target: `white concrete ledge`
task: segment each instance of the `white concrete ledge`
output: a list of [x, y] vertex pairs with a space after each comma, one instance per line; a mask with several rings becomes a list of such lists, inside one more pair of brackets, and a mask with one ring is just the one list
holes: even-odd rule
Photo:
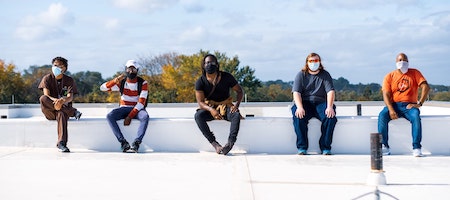
[[[295, 141], [296, 137], [294, 132], [291, 117], [249, 117], [241, 121], [241, 127], [236, 145], [232, 152], [279, 154], [292, 154], [296, 153]], [[211, 146], [200, 132], [193, 118], [151, 118], [147, 131], [142, 144], [142, 151], [175, 152], [186, 152], [213, 151]], [[32, 117], [28, 118], [13, 118], [0, 120], [0, 146], [51, 147], [55, 147], [56, 139], [56, 122], [47, 120], [43, 117]], [[333, 139], [332, 152], [336, 154], [370, 154], [370, 133], [377, 133], [377, 118], [360, 116], [351, 117], [339, 116]], [[105, 117], [91, 116], [82, 116], [81, 120], [69, 119], [69, 138], [68, 147], [73, 148], [79, 148], [100, 151], [119, 151], [120, 147], [109, 126]], [[424, 154], [443, 155], [450, 155], [450, 133], [450, 116], [422, 116], [423, 130], [423, 149]], [[390, 122], [390, 142], [392, 154], [409, 154], [411, 150], [411, 124], [403, 118]], [[320, 121], [312, 119], [309, 126], [309, 134], [310, 144], [309, 153], [319, 153], [318, 141], [320, 134]], [[209, 122], [211, 129], [215, 134], [219, 143], [225, 143], [227, 139], [230, 123], [225, 121], [214, 121]], [[131, 126], [125, 127], [118, 122], [127, 140], [132, 141], [135, 136], [139, 121], [133, 120]]]

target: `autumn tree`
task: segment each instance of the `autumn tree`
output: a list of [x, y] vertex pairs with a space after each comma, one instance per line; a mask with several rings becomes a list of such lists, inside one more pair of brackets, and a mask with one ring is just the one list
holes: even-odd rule
[[19, 72], [15, 72], [15, 65], [11, 63], [9, 64], [5, 64], [4, 60], [0, 60], [0, 103], [22, 103], [25, 101], [25, 97], [26, 93], [24, 90], [24, 84], [21, 78], [21, 74]]
[[208, 53], [202, 51], [199, 53], [191, 56], [181, 55], [179, 57], [179, 62], [175, 65], [170, 64], [163, 67], [162, 79], [161, 82], [163, 87], [170, 92], [173, 96], [173, 102], [195, 102], [194, 88], [195, 82], [201, 74], [201, 70], [200, 65], [202, 58]]
[[163, 86], [162, 75], [164, 65], [165, 66], [178, 66], [179, 60], [179, 54], [173, 53], [166, 53], [161, 55], [155, 56], [146, 57], [142, 56], [138, 59], [138, 63], [140, 64], [141, 68], [138, 74], [145, 79], [148, 83], [149, 98], [148, 101], [153, 103], [176, 102], [176, 90], [168, 89]]
[[[187, 55], [180, 55], [178, 62], [168, 64], [164, 66], [163, 65], [162, 82], [163, 87], [175, 96], [174, 102], [196, 102], [194, 92], [195, 82], [201, 75], [201, 62], [205, 55], [210, 54], [209, 51], [200, 50], [198, 53], [189, 56]], [[257, 87], [260, 87], [260, 81], [254, 77], [254, 71], [249, 66], [241, 67], [239, 66], [240, 62], [237, 56], [230, 58], [224, 53], [216, 51], [213, 53], [217, 58], [220, 66], [220, 70], [231, 73], [234, 76], [244, 89], [244, 92], [249, 91], [255, 92]]]

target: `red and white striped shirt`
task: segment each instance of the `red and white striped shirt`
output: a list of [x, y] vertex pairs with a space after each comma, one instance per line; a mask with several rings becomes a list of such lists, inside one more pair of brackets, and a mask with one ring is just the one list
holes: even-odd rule
[[[120, 107], [134, 107], [132, 111], [127, 115], [131, 118], [134, 118], [139, 111], [143, 109], [145, 104], [147, 100], [148, 88], [148, 83], [144, 80], [140, 94], [139, 95], [137, 78], [130, 80], [127, 78], [124, 85], [123, 93], [120, 100]], [[118, 84], [115, 83], [114, 79], [104, 83], [100, 86], [100, 90], [105, 91], [120, 91], [120, 83]]]

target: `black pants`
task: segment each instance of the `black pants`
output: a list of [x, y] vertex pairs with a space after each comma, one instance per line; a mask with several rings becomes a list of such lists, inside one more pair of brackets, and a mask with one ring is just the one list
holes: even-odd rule
[[[200, 109], [196, 112], [195, 116], [195, 120], [198, 126], [202, 133], [210, 143], [216, 141], [216, 139], [214, 135], [210, 130], [209, 125], [208, 127], [207, 121], [211, 121], [215, 119], [214, 118], [210, 113], [211, 112], [204, 110]], [[229, 121], [231, 122], [230, 131], [228, 139], [228, 142], [232, 142], [233, 143], [236, 141], [238, 133], [240, 126], [240, 121], [241, 117], [239, 112], [230, 113], [231, 109], [227, 107], [226, 112], [226, 116], [224, 116], [225, 120]]]

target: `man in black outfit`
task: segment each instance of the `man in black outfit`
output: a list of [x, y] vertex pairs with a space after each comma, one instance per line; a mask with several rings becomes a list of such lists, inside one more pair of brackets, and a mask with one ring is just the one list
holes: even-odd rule
[[[201, 64], [202, 72], [202, 76], [198, 78], [195, 84], [195, 93], [197, 102], [200, 106], [195, 115], [195, 120], [202, 133], [215, 149], [217, 153], [227, 155], [232, 148], [237, 139], [240, 123], [241, 116], [238, 108], [242, 100], [243, 94], [242, 88], [234, 77], [230, 73], [224, 72], [219, 70], [219, 64], [215, 55], [209, 54], [208, 53], [203, 59]], [[222, 147], [216, 140], [215, 136], [210, 130], [207, 121], [216, 120], [221, 120], [223, 119], [231, 122], [230, 133], [226, 145]], [[230, 95], [230, 88], [237, 93], [237, 99], [235, 104], [233, 104], [233, 99]]]

